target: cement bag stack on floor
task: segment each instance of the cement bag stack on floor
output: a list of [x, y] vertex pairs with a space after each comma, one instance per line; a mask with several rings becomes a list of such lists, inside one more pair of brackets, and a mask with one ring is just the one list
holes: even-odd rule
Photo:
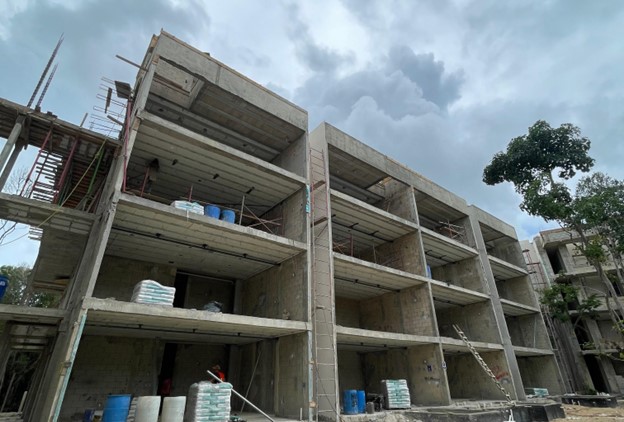
[[386, 408], [391, 409], [405, 409], [411, 407], [411, 401], [409, 389], [407, 385], [407, 381], [403, 378], [398, 380], [382, 380], [382, 384], [385, 398]]
[[229, 421], [230, 417], [230, 402], [232, 386], [230, 383], [221, 383], [215, 384], [208, 382], [201, 382], [191, 385], [189, 391], [184, 420], [184, 422], [202, 422]]
[[134, 289], [131, 301], [136, 303], [149, 304], [156, 304], [160, 305], [173, 306], [173, 303], [175, 295], [175, 287], [166, 287], [153, 280], [144, 280], [136, 284]]

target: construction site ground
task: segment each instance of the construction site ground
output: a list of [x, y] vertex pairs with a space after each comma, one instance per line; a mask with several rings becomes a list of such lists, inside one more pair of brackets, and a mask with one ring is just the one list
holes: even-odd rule
[[609, 408], [589, 407], [563, 404], [562, 406], [566, 415], [566, 419], [557, 419], [552, 422], [576, 421], [574, 422], [605, 422], [624, 421], [624, 407], [621, 403], [617, 408]]

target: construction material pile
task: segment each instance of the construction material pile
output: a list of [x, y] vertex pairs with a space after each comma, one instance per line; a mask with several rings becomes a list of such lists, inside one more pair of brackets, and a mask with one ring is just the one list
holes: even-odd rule
[[135, 286], [131, 300], [132, 302], [146, 304], [156, 304], [160, 305], [173, 306], [176, 288], [164, 286], [153, 280], [143, 280]]
[[385, 403], [387, 409], [407, 409], [411, 407], [411, 401], [409, 389], [407, 385], [407, 381], [403, 378], [398, 380], [382, 380], [382, 385], [384, 393]]
[[201, 422], [228, 421], [230, 418], [230, 402], [232, 385], [226, 382], [215, 384], [208, 382], [200, 382], [190, 386], [185, 414], [184, 422]]

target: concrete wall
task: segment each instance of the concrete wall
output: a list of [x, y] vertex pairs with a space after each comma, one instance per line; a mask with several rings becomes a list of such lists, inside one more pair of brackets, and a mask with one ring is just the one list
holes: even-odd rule
[[432, 336], [437, 336], [438, 332], [435, 324], [433, 304], [431, 297], [430, 287], [428, 284], [401, 290], [399, 294], [401, 307], [402, 327], [402, 332], [409, 334]]
[[[242, 394], [249, 391], [248, 399], [266, 412], [274, 413], [274, 408], [275, 378], [276, 340], [266, 340], [255, 343], [246, 345], [241, 348], [240, 362], [232, 362], [230, 366], [238, 365], [240, 373], [240, 381], [233, 387]], [[241, 400], [233, 400], [233, 409], [240, 410], [242, 405]], [[246, 409], [250, 410], [247, 404]]]
[[[279, 220], [280, 226], [268, 225], [272, 233], [295, 240], [306, 242], [307, 231], [306, 228], [307, 216], [305, 212], [305, 208], [307, 200], [306, 189], [302, 189], [286, 199], [280, 204], [263, 215], [262, 218], [268, 220]], [[264, 230], [268, 231], [264, 226], [260, 225], [255, 227], [260, 230]]]
[[402, 316], [401, 311], [401, 301], [398, 293], [386, 293], [386, 294], [366, 300], [360, 301], [361, 318], [361, 325], [363, 329], [391, 332], [403, 332]]
[[444, 357], [439, 344], [413, 347], [408, 349], [409, 372], [409, 378], [408, 383], [413, 404], [421, 405], [441, 405], [450, 404], [450, 394], [445, 370], [443, 366]]
[[220, 365], [228, 381], [228, 345], [192, 344], [178, 344], [177, 349], [173, 372], [172, 385], [172, 396], [187, 396], [191, 384], [202, 381], [208, 381], [211, 377], [205, 372], [216, 364]]
[[308, 335], [304, 333], [279, 338], [277, 344], [276, 373], [277, 382], [276, 395], [276, 414], [283, 417], [298, 418], [301, 412], [306, 416], [309, 410], [305, 407], [309, 402], [310, 395], [309, 374], [309, 368], [308, 364], [310, 357], [308, 350]]
[[272, 163], [289, 171], [303, 177], [307, 177], [307, 164], [308, 160], [307, 157], [308, 151], [307, 134], [305, 134], [297, 140], [293, 142], [279, 155], [272, 161]]
[[440, 335], [446, 337], [459, 338], [452, 325], [457, 324], [464, 332], [470, 341], [497, 343], [501, 343], [501, 339], [489, 300], [471, 305], [461, 306], [450, 306], [444, 309], [436, 309], [437, 322]]
[[403, 183], [393, 180], [391, 180], [385, 184], [386, 198], [381, 203], [377, 204], [378, 207], [397, 216], [416, 223], [418, 220], [413, 189]]
[[307, 317], [307, 308], [308, 304], [306, 272], [307, 271], [306, 254], [303, 253], [267, 270], [242, 282], [242, 314], [260, 317], [305, 321]]
[[156, 281], [163, 285], [170, 286], [174, 285], [176, 272], [176, 268], [170, 266], [127, 259], [106, 255], [103, 259], [102, 265], [98, 276], [93, 294], [97, 298], [114, 298], [121, 301], [130, 301], [134, 287], [139, 282], [146, 279], [151, 279]]
[[361, 254], [360, 258], [371, 262], [419, 275], [425, 275], [425, 267], [422, 261], [420, 252], [421, 248], [417, 233], [410, 233], [390, 242], [385, 243], [375, 248], [375, 251], [371, 250], [366, 251]]
[[535, 356], [533, 357], [518, 357], [517, 359], [523, 382], [524, 388], [547, 388], [550, 395], [563, 393], [559, 381], [559, 375], [554, 356]]
[[467, 259], [441, 266], [431, 268], [432, 279], [450, 283], [457, 286], [480, 292], [484, 292], [483, 281], [479, 271], [479, 258], [477, 257]]
[[412, 403], [420, 405], [441, 405], [449, 403], [449, 393], [442, 363], [443, 359], [440, 347], [436, 344], [411, 347], [407, 349], [393, 349], [381, 352], [374, 352], [363, 354], [365, 390], [368, 393], [383, 393], [381, 381], [385, 379], [406, 379], [409, 386]]
[[[365, 390], [366, 386], [365, 383], [364, 374], [363, 355], [358, 352], [350, 350], [338, 350], [338, 363], [339, 385], [339, 391], [343, 391], [348, 389]], [[340, 398], [342, 401], [342, 394]]]
[[550, 349], [551, 347], [546, 329], [540, 314], [533, 314], [531, 315], [520, 316], [514, 317], [508, 316], [505, 318], [513, 346], [517, 346], [544, 349]]
[[162, 349], [157, 341], [115, 337], [84, 336], [81, 342], [60, 414], [60, 420], [65, 421], [74, 420], [81, 421], [85, 410], [90, 408], [97, 409], [99, 404], [103, 408], [109, 394], [152, 395], [156, 393], [158, 372], [160, 368], [159, 359], [162, 355]]
[[[445, 354], [445, 358], [447, 367], [448, 381], [450, 388], [451, 397], [456, 400], [460, 399], [483, 400], [504, 400], [505, 398], [503, 394], [484, 371], [473, 356], [469, 353], [461, 354]], [[490, 368], [498, 380], [512, 397], [514, 397], [513, 386], [503, 351], [495, 352], [479, 353]]]
[[201, 310], [205, 304], [211, 301], [217, 301], [223, 304], [222, 312], [227, 313], [232, 313], [234, 304], [234, 284], [231, 282], [212, 279], [203, 277], [189, 276], [187, 284], [184, 308]]
[[525, 268], [526, 266], [522, 253], [522, 250], [519, 243], [510, 239], [510, 243], [501, 244], [487, 250], [489, 254], [521, 268]]
[[360, 306], [359, 302], [355, 300], [337, 297], [335, 302], [336, 316], [336, 324], [341, 326], [357, 328], [362, 328], [360, 314]]
[[496, 281], [497, 290], [501, 298], [531, 306], [537, 307], [539, 304], [536, 297], [536, 293], [533, 289], [529, 276], [522, 276], [502, 281]]

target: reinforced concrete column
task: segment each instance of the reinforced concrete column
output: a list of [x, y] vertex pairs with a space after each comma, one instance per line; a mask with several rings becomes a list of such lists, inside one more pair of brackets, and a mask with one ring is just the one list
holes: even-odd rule
[[0, 175], [0, 191], [3, 190], [20, 153], [22, 149], [24, 149], [27, 145], [26, 141], [18, 141], [15, 146], [10, 156], [6, 165], [2, 171]]
[[470, 207], [469, 223], [481, 263], [480, 268], [484, 280], [486, 291], [489, 295], [491, 304], [503, 347], [505, 358], [511, 377], [511, 383], [514, 390], [508, 392], [518, 400], [525, 400], [526, 398], [520, 372], [508, 328], [506, 322], [504, 313], [491, 267], [489, 261], [485, 243], [474, 208]]
[[311, 225], [312, 272], [311, 277], [312, 299], [312, 311], [313, 362], [314, 398], [317, 416], [321, 419], [339, 420], [337, 348], [335, 330], [335, 300], [331, 220], [329, 186], [329, 152], [325, 134], [325, 125], [321, 125], [310, 134], [310, 179], [312, 200]]
[[20, 115], [17, 119], [15, 124], [12, 129], [3, 148], [0, 152], [0, 170], [2, 170], [7, 162], [12, 149], [15, 145], [20, 135], [25, 122], [26, 116]]

